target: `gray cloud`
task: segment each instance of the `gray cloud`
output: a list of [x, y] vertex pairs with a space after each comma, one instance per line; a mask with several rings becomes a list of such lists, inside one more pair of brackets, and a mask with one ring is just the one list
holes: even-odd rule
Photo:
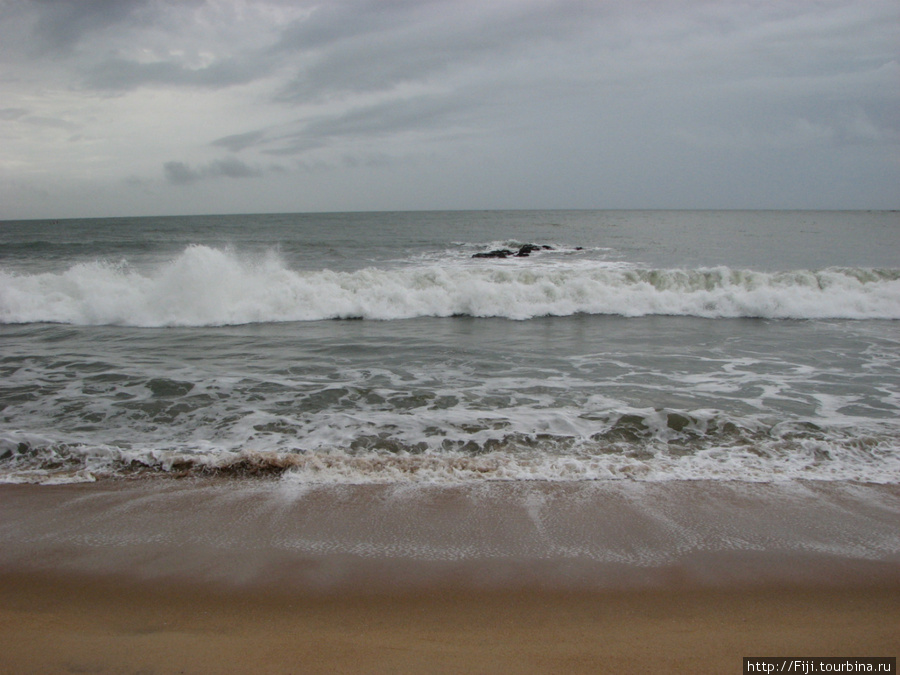
[[18, 119], [28, 114], [30, 110], [23, 108], [4, 108], [0, 110], [0, 120], [11, 121]]
[[191, 169], [188, 165], [183, 162], [175, 161], [170, 161], [163, 164], [164, 174], [168, 182], [174, 185], [187, 185], [195, 182], [204, 176], [201, 172]]
[[[133, 175], [162, 190], [204, 182], [203, 192], [227, 191], [227, 204], [248, 202], [242, 209], [343, 209], [352, 191], [353, 207], [401, 208], [522, 206], [635, 207], [898, 206], [896, 185], [900, 178], [900, 9], [895, 0], [797, 0], [788, 4], [737, 0], [638, 0], [618, 3], [593, 0], [505, 0], [486, 3], [439, 0], [0, 0], [0, 65], [3, 69], [3, 155], [34, 186], [15, 193], [0, 183], [0, 206], [45, 191], [64, 194], [63, 187]], [[195, 190], [180, 190], [171, 205], [197, 212], [206, 207]], [[130, 204], [116, 196], [108, 208], [127, 213]], [[159, 202], [134, 202], [133, 208], [154, 209]], [[46, 199], [20, 208], [40, 211]], [[292, 178], [303, 170], [302, 187]], [[284, 156], [286, 168], [271, 161]]]
[[212, 144], [235, 151], [253, 148], [267, 155], [298, 155], [341, 141], [388, 138], [396, 134], [407, 134], [413, 132], [439, 132], [445, 136], [467, 125], [467, 104], [465, 98], [434, 95], [422, 96], [392, 100], [377, 104], [355, 107], [337, 114], [315, 116], [309, 119], [297, 121], [290, 125], [294, 130], [258, 130], [216, 139]]
[[210, 175], [215, 176], [224, 176], [232, 178], [239, 178], [258, 177], [263, 174], [262, 170], [252, 167], [236, 158], [231, 157], [221, 160], [215, 160], [206, 168], [206, 172]]
[[598, 2], [549, 2], [538, 4], [523, 3], [501, 6], [489, 3], [460, 10], [456, 3], [447, 1], [419, 2], [384, 2], [380, 0], [357, 0], [353, 2], [335, 3], [315, 10], [309, 18], [298, 21], [284, 31], [276, 50], [304, 53], [306, 62], [294, 79], [281, 90], [279, 98], [286, 101], [306, 101], [324, 96], [385, 90], [406, 82], [422, 81], [453, 68], [489, 63], [493, 59], [532, 50], [545, 41], [563, 42], [586, 31], [585, 18], [598, 13]]
[[136, 12], [149, 5], [152, 0], [39, 0], [33, 3], [39, 13], [34, 29], [32, 46], [41, 54], [67, 54], [79, 43], [91, 34], [127, 20]]
[[51, 128], [55, 128], [72, 131], [80, 127], [79, 125], [70, 121], [61, 118], [40, 116], [35, 115], [22, 118], [22, 121], [28, 124], [40, 127]]
[[171, 185], [188, 185], [203, 179], [220, 177], [237, 178], [257, 178], [264, 174], [263, 170], [251, 166], [234, 157], [212, 161], [195, 169], [183, 162], [177, 161], [171, 161], [164, 163], [163, 168], [165, 178]]
[[238, 152], [242, 150], [259, 144], [265, 137], [265, 132], [261, 130], [254, 131], [231, 135], [214, 140], [211, 144], [214, 146], [224, 147], [234, 152]]
[[267, 155], [278, 156], [286, 156], [299, 155], [307, 152], [325, 147], [327, 144], [326, 140], [308, 137], [310, 136], [302, 132], [295, 132], [297, 133], [284, 135], [272, 140], [271, 147], [262, 148], [261, 152]]
[[247, 83], [259, 77], [260, 73], [230, 58], [201, 68], [192, 69], [174, 62], [161, 62], [142, 63], [113, 57], [91, 68], [84, 82], [91, 88], [111, 90], [128, 90], [147, 85], [165, 85], [183, 87], [208, 87], [215, 88]]
[[[71, 75], [72, 84], [79, 84], [89, 91], [124, 92], [148, 86], [204, 87], [219, 88], [250, 82], [269, 73], [272, 63], [252, 48], [242, 49], [239, 43], [228, 44], [226, 36], [216, 30], [227, 26], [229, 11], [227, 4], [218, 5], [201, 0], [34, 0], [11, 9], [0, 6], [0, 44], [8, 44], [6, 60], [49, 59]], [[207, 54], [224, 50], [227, 54], [210, 62]]]
[[279, 41], [274, 46], [274, 50], [291, 51], [298, 49], [308, 50], [369, 33], [378, 33], [397, 24], [412, 9], [423, 8], [431, 3], [425, 1], [405, 0], [382, 1], [372, 0], [349, 0], [345, 2], [334, 2], [320, 3], [313, 6], [309, 15], [294, 21], [282, 31]]
[[414, 98], [394, 100], [379, 104], [352, 109], [342, 114], [314, 119], [306, 127], [304, 133], [312, 138], [332, 138], [337, 137], [380, 136], [394, 133], [446, 127], [465, 110], [465, 101], [455, 97], [439, 96], [422, 96]]

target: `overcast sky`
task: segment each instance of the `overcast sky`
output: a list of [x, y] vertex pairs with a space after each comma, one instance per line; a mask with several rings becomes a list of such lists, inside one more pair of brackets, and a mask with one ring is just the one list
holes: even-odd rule
[[212, 0], [0, 0], [0, 219], [52, 217], [359, 210], [538, 208], [900, 208], [900, 2], [894, 0]]

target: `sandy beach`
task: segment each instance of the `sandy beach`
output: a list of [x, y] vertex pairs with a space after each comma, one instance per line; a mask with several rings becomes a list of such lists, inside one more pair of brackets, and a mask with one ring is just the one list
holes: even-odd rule
[[413, 594], [310, 596], [163, 585], [132, 584], [77, 576], [4, 575], [1, 579], [0, 622], [7, 646], [0, 655], [0, 671], [14, 673], [557, 673], [655, 672], [740, 673], [743, 655], [896, 655], [900, 631], [900, 586], [893, 584], [841, 588], [775, 587], [732, 589], [669, 588], [598, 593], [556, 592], [533, 588], [510, 592], [471, 592], [447, 590]]
[[14, 673], [144, 673], [470, 672], [474, 673], [741, 672], [743, 656], [896, 656], [900, 645], [900, 571], [895, 530], [900, 493], [892, 486], [789, 486], [736, 484], [506, 485], [405, 490], [384, 485], [298, 490], [270, 481], [179, 481], [169, 480], [50, 486], [0, 486], [0, 624], [7, 647], [0, 651], [0, 671]]

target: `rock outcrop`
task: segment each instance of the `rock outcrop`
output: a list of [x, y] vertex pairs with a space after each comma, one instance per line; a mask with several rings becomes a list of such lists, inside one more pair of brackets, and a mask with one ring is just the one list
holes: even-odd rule
[[474, 258], [498, 258], [503, 259], [511, 256], [518, 257], [527, 257], [533, 252], [543, 250], [553, 250], [553, 247], [547, 245], [525, 244], [516, 251], [508, 249], [497, 249], [487, 252], [477, 253], [472, 256]]

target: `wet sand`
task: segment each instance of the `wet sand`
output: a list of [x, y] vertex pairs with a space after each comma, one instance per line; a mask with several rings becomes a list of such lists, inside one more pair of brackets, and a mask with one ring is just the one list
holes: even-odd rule
[[471, 592], [448, 590], [414, 594], [340, 594], [330, 597], [264, 593], [173, 585], [132, 584], [73, 576], [53, 577], [7, 575], [0, 578], [0, 624], [6, 645], [0, 654], [0, 671], [12, 673], [551, 673], [659, 672], [740, 673], [743, 656], [778, 655], [896, 655], [900, 644], [900, 585], [842, 588], [773, 587], [733, 589], [683, 588], [578, 593], [541, 590]]
[[896, 656], [900, 648], [900, 491], [895, 486], [718, 484], [520, 485], [409, 488], [374, 486], [304, 489], [263, 481], [125, 481], [85, 485], [0, 487], [0, 624], [5, 646], [0, 652], [0, 673], [99, 673], [514, 672], [740, 672], [743, 656]]

